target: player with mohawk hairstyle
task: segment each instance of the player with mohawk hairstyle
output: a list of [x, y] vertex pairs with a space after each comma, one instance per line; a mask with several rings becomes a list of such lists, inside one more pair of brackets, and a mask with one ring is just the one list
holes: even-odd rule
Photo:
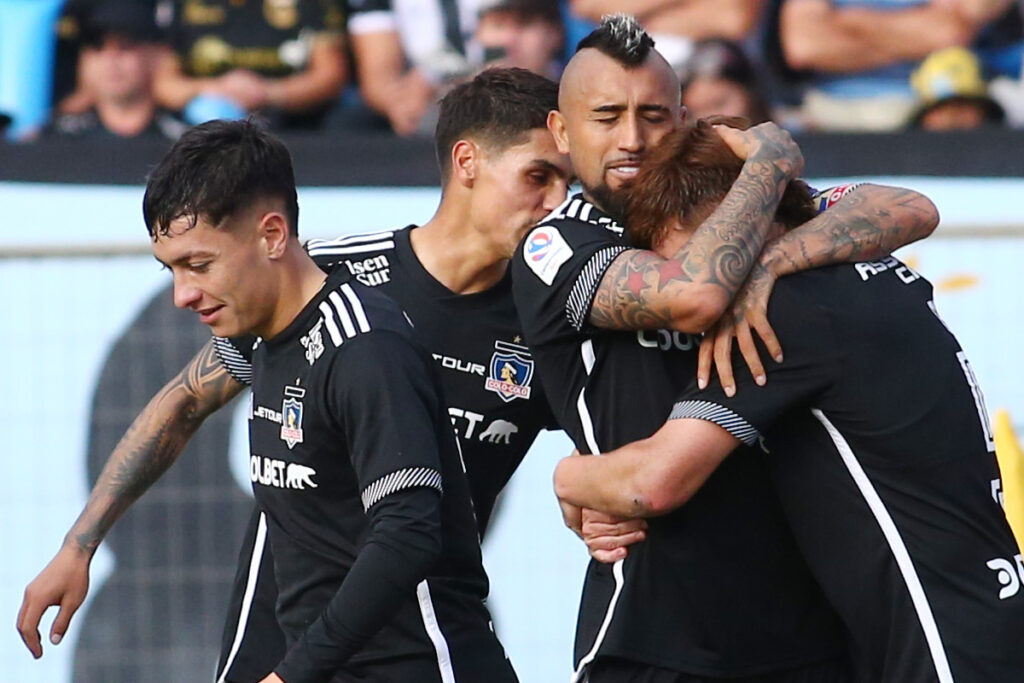
[[[612, 16], [580, 43], [560, 82], [559, 107], [547, 120], [560, 150], [568, 153], [583, 189], [528, 233], [512, 260], [514, 294], [523, 330], [556, 417], [582, 453], [600, 454], [651, 434], [662, 425], [674, 402], [673, 386], [685, 388], [694, 378], [700, 334], [720, 317], [742, 286], [746, 303], [770, 292], [776, 261], [799, 270], [830, 262], [870, 258], [927, 235], [938, 221], [933, 206], [917, 193], [866, 185], [762, 251], [770, 224], [786, 188], [802, 171], [802, 156], [788, 134], [772, 124], [721, 133], [743, 164], [723, 203], [697, 228], [686, 247], [663, 256], [629, 246], [613, 210], [621, 190], [634, 181], [641, 166], [683, 122], [679, 81], [633, 17]], [[778, 501], [770, 487], [763, 456], [750, 448], [721, 467], [685, 507], [650, 519], [645, 541], [609, 557], [615, 564], [590, 563], [577, 624], [574, 681], [592, 683], [692, 683], [718, 681], [773, 683], [838, 683], [849, 679], [843, 631], [798, 553]], [[581, 510], [564, 504], [567, 524], [589, 535]]]

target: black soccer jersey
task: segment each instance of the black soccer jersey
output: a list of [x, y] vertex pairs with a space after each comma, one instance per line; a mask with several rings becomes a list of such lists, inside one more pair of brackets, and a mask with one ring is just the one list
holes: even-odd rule
[[[613, 566], [592, 562], [587, 572], [576, 638], [577, 677], [596, 656], [618, 657], [697, 675], [735, 677], [799, 667], [842, 651], [841, 629], [797, 552], [760, 456], [749, 449], [730, 458], [686, 506], [667, 516], [650, 520], [647, 541], [631, 547], [627, 558]], [[652, 434], [669, 414], [674, 396], [696, 374], [697, 337], [672, 331], [610, 332], [593, 329], [587, 322], [592, 299], [607, 265], [625, 249], [619, 225], [579, 195], [568, 200], [525, 237], [512, 261], [515, 301], [546, 392], [560, 422], [583, 452], [600, 453]]]
[[412, 331], [398, 307], [387, 297], [350, 280], [350, 274], [338, 270], [284, 332], [258, 343], [253, 351], [250, 426], [250, 472], [257, 501], [265, 513], [278, 588], [277, 615], [290, 649], [278, 671], [288, 680], [328, 680], [321, 674], [331, 663], [331, 642], [353, 631], [351, 619], [371, 620], [381, 605], [368, 597], [373, 581], [387, 582], [388, 562], [377, 564], [377, 577], [362, 576], [368, 593], [345, 595], [347, 613], [337, 605], [365, 554], [375, 552], [394, 562], [402, 558], [395, 538], [378, 530], [407, 519], [423, 533], [401, 542], [418, 543], [435, 531], [440, 534], [441, 553], [418, 586], [398, 596], [385, 589], [382, 599], [397, 600], [396, 612], [371, 639], [345, 659], [347, 669], [390, 665], [397, 660], [417, 661], [416, 680], [515, 680], [489, 625], [489, 616], [483, 604], [487, 591], [468, 488], [431, 358], [413, 339]]
[[1024, 571], [1019, 550], [998, 501], [999, 474], [982, 394], [964, 353], [935, 310], [930, 283], [893, 257], [881, 261], [826, 268], [781, 278], [771, 298], [768, 317], [785, 350], [785, 363], [766, 365], [768, 384], [758, 388], [747, 372], [737, 372], [737, 396], [728, 399], [716, 382], [703, 392], [689, 387], [673, 410], [673, 417], [695, 417], [715, 422], [749, 445], [762, 438], [777, 486], [802, 551], [850, 632], [863, 680], [874, 683], [999, 682], [1021, 680], [1024, 675]]
[[411, 226], [401, 230], [343, 237], [335, 240], [310, 240], [306, 249], [324, 270], [340, 264], [362, 283], [379, 288], [398, 302], [414, 325], [418, 337], [430, 352], [439, 368], [449, 413], [460, 443], [481, 534], [486, 530], [497, 496], [506, 485], [541, 429], [554, 426], [555, 421], [534, 375], [534, 362], [523, 340], [514, 304], [509, 273], [491, 289], [473, 294], [454, 294], [438, 281], [419, 262], [410, 245]]

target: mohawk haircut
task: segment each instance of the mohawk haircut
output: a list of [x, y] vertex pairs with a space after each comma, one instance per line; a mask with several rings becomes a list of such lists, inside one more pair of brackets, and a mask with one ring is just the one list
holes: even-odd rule
[[216, 225], [255, 200], [266, 197], [278, 198], [283, 202], [290, 233], [297, 236], [298, 207], [296, 186], [290, 153], [280, 140], [263, 129], [262, 125], [252, 118], [240, 121], [213, 120], [196, 126], [186, 131], [150, 174], [143, 202], [143, 215], [150, 237], [166, 235], [171, 223], [180, 217], [187, 217], [193, 228], [201, 216]]
[[627, 14], [617, 13], [604, 16], [600, 25], [577, 44], [576, 52], [589, 48], [593, 48], [614, 59], [626, 68], [640, 67], [654, 47], [655, 42], [646, 32], [636, 18]]
[[435, 133], [436, 152], [443, 182], [447, 182], [451, 172], [451, 149], [460, 139], [471, 138], [493, 149], [502, 150], [527, 141], [530, 132], [536, 129], [546, 129], [547, 114], [558, 107], [558, 85], [551, 80], [525, 69], [517, 68], [488, 68], [470, 81], [460, 84], [449, 92], [440, 102], [440, 111]]
[[[644, 161], [637, 177], [616, 196], [617, 207], [625, 219], [631, 244], [636, 247], [648, 249], [660, 244], [669, 228], [668, 221], [674, 218], [684, 218], [692, 211], [718, 203], [727, 195], [744, 164], [712, 127], [718, 123], [745, 130], [749, 127], [749, 120], [737, 117], [714, 116], [699, 120], [669, 134]], [[794, 180], [787, 185], [774, 218], [789, 230], [804, 223], [817, 215], [809, 188], [803, 181]]]

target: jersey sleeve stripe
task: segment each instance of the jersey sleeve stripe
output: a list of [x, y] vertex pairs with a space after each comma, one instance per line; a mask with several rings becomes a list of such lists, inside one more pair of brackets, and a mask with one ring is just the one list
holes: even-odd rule
[[442, 494], [442, 478], [440, 472], [432, 468], [422, 467], [414, 468], [407, 468], [393, 472], [378, 479], [366, 487], [361, 494], [364, 511], [368, 511], [385, 497], [399, 491], [412, 488], [423, 487], [435, 489]]
[[327, 328], [333, 344], [337, 347], [342, 344], [343, 338], [336, 322], [333, 310], [329, 304], [325, 301], [320, 303], [318, 307], [323, 314], [325, 325]]
[[214, 337], [214, 348], [220, 362], [231, 376], [240, 383], [246, 385], [252, 385], [252, 368], [250, 363], [232, 343], [228, 338]]
[[609, 264], [621, 253], [627, 249], [622, 246], [614, 246], [602, 249], [595, 253], [582, 270], [571, 290], [566, 305], [566, 312], [569, 322], [576, 331], [581, 331], [588, 315], [591, 303], [596, 292], [596, 288]]
[[345, 305], [337, 291], [328, 294], [329, 300], [337, 312], [346, 336], [351, 338], [356, 336], [356, 330], [351, 317]]
[[349, 284], [342, 284], [340, 289], [350, 304], [361, 332], [365, 333], [370, 331], [370, 325], [361, 302], [358, 297]]
[[718, 404], [706, 401], [683, 401], [675, 404], [668, 419], [702, 419], [718, 425], [748, 446], [753, 445], [759, 437], [759, 432], [744, 419], [731, 410]]

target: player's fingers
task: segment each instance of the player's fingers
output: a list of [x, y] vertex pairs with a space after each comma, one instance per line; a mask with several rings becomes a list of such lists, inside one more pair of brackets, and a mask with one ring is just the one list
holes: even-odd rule
[[719, 379], [726, 395], [732, 397], [735, 393], [735, 384], [731, 359], [732, 337], [732, 329], [730, 326], [730, 333], [726, 335], [720, 333], [716, 338], [714, 344], [714, 361]]
[[51, 627], [50, 634], [50, 642], [55, 645], [59, 644], [66, 632], [71, 620], [81, 603], [81, 600], [65, 599], [60, 606], [59, 611]]
[[590, 554], [592, 558], [602, 563], [611, 564], [625, 558], [628, 554], [628, 550], [625, 548], [617, 548], [613, 550], [591, 550]]
[[638, 531], [627, 534], [610, 536], [595, 537], [586, 541], [588, 547], [592, 550], [612, 550], [619, 547], [625, 547], [645, 540], [647, 534], [643, 531]]
[[759, 386], [763, 386], [766, 382], [766, 375], [762, 364], [749, 327], [745, 322], [741, 322], [737, 327], [737, 340], [740, 351], [755, 381]]
[[698, 388], [702, 390], [707, 387], [710, 379], [710, 375], [713, 356], [714, 341], [712, 335], [709, 334], [704, 336], [699, 347], [698, 358], [698, 367], [697, 376]]
[[615, 523], [585, 522], [583, 526], [583, 536], [585, 540], [595, 538], [621, 536], [643, 530], [647, 528], [646, 520], [638, 519]]
[[762, 316], [757, 316], [750, 321], [752, 326], [764, 344], [772, 358], [778, 363], [783, 362], [783, 350], [779, 341], [766, 317]]
[[42, 656], [42, 649], [38, 627], [40, 619], [47, 606], [44, 601], [36, 599], [27, 589], [22, 606], [19, 612], [17, 623], [17, 629], [23, 641], [32, 654], [37, 659]]

